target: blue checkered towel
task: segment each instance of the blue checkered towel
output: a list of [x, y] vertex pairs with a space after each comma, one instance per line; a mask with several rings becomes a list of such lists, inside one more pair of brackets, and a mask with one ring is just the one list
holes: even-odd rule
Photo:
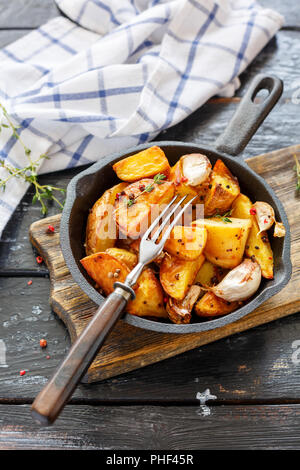
[[[26, 145], [32, 149], [31, 159], [35, 159], [46, 151], [51, 159], [42, 161], [39, 171], [43, 173], [93, 162], [110, 153], [153, 139], [158, 133], [182, 120], [216, 94], [232, 96], [239, 85], [238, 77], [281, 26], [284, 20], [277, 12], [261, 8], [254, 0], [56, 0], [59, 7], [70, 19], [58, 17], [0, 51], [0, 101], [20, 127], [18, 131]], [[8, 183], [5, 192], [0, 195], [0, 235], [7, 221], [27, 189], [27, 184], [13, 178]], [[25, 166], [27, 158], [19, 142], [5, 128], [0, 135], [0, 158], [17, 167]], [[5, 178], [6, 172], [0, 167], [0, 178]]]

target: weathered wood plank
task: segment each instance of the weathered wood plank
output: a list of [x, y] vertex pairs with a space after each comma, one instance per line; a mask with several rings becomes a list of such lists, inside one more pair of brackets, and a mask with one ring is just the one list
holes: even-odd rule
[[[8, 390], [11, 386], [11, 396], [15, 395], [13, 383], [21, 388], [27, 382], [37, 386], [46, 382], [45, 376], [50, 368], [51, 373], [63, 358], [68, 348], [68, 336], [64, 326], [51, 311], [48, 300], [49, 294], [49, 279], [34, 278], [31, 286], [27, 285], [29, 278], [0, 278], [1, 303], [0, 312], [0, 337], [5, 344], [6, 354], [5, 361], [6, 367], [2, 364], [0, 368], [0, 382], [4, 381]], [[44, 337], [48, 342], [48, 347], [42, 350], [38, 342]], [[20, 370], [28, 371], [23, 384], [19, 375]], [[51, 355], [50, 360], [45, 357]], [[26, 396], [26, 385], [24, 391]]]
[[[153, 365], [89, 386], [79, 385], [72, 400], [83, 400], [89, 403], [112, 403], [116, 402], [131, 403], [145, 402], [180, 403], [197, 403], [196, 394], [209, 388], [220, 403], [230, 401], [255, 402], [298, 400], [300, 395], [300, 313], [215, 342]], [[32, 286], [27, 286], [27, 279], [17, 278], [0, 278], [0, 339], [4, 340], [7, 349], [6, 358], [7, 367], [0, 367], [0, 402], [13, 400], [32, 401], [65, 356], [70, 343], [65, 327], [51, 312], [48, 301], [50, 284], [48, 279], [33, 279]], [[40, 350], [39, 341], [41, 337], [46, 338], [49, 344], [45, 350]], [[28, 370], [25, 376], [19, 377], [19, 370]]]
[[[0, 28], [38, 27], [53, 17], [60, 15], [59, 11], [55, 4], [54, 0], [11, 0], [8, 2], [4, 2], [0, 3]], [[285, 17], [285, 27], [300, 26], [300, 14], [297, 2], [290, 0], [283, 2], [280, 0], [259, 0], [260, 5], [266, 8], [271, 8], [277, 11]]]
[[27, 34], [28, 34], [29, 31], [25, 29], [15, 29], [11, 30], [0, 30], [0, 48], [2, 48], [19, 39], [23, 36]]
[[59, 11], [56, 6], [54, 0], [11, 0], [8, 2], [0, 2], [0, 28], [35, 28], [48, 21], [52, 18], [60, 15]]
[[285, 20], [284, 27], [291, 26], [300, 26], [300, 12], [298, 3], [291, 0], [286, 1], [278, 0], [259, 0], [258, 3], [265, 8], [270, 8], [275, 10], [284, 16]]
[[299, 427], [300, 405], [262, 406], [212, 406], [204, 408], [194, 407], [157, 407], [147, 406], [111, 407], [67, 406], [52, 428], [39, 428], [31, 419], [29, 405], [9, 406], [0, 405], [0, 449], [62, 449], [141, 450], [161, 450], [240, 449], [300, 449], [300, 431]]

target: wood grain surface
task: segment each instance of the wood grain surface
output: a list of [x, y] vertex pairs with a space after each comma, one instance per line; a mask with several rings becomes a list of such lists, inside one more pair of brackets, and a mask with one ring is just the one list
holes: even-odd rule
[[23, 405], [0, 406], [0, 449], [15, 449], [17, 444], [19, 449], [80, 449], [85, 450], [94, 449], [109, 450], [140, 449], [161, 450], [234, 449], [294, 449], [299, 446], [300, 436], [299, 420], [300, 416], [300, 405], [284, 405], [216, 406], [209, 405], [204, 409], [199, 406], [133, 406], [129, 407], [115, 406], [66, 406], [62, 416], [51, 428], [40, 428], [29, 419], [29, 406]]
[[[292, 278], [288, 285], [279, 293], [250, 314], [238, 321], [217, 329], [201, 333], [180, 335], [159, 333], [140, 329], [127, 324], [123, 320], [119, 321], [92, 364], [85, 378], [85, 382], [93, 382], [124, 373], [162, 360], [230, 335], [285, 316], [297, 312], [300, 306], [300, 293], [298, 288], [300, 279], [300, 227], [298, 221], [297, 206], [299, 202], [295, 189], [293, 168], [294, 164], [293, 153], [300, 151], [300, 145], [250, 159], [247, 162], [254, 170], [265, 178], [280, 198], [288, 215], [292, 236], [292, 263], [294, 267]], [[92, 316], [96, 308], [94, 304], [72, 279], [66, 266], [59, 245], [59, 226], [60, 216], [55, 216], [33, 223], [30, 228], [30, 238], [33, 244], [43, 257], [47, 264], [50, 271], [51, 289], [50, 302], [54, 310], [67, 326], [72, 342], [76, 339]], [[48, 224], [55, 226], [55, 234], [47, 234]]]

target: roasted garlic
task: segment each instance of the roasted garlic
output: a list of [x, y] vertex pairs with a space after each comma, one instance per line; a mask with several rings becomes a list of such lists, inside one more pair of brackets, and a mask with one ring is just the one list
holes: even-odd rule
[[261, 269], [258, 263], [247, 258], [242, 263], [228, 273], [219, 284], [211, 288], [211, 290], [216, 296], [221, 298], [230, 302], [246, 300], [256, 292], [261, 282]]
[[273, 209], [271, 205], [265, 202], [259, 201], [257, 201], [252, 207], [252, 211], [254, 208], [254, 214], [258, 224], [260, 232], [267, 230], [272, 226], [275, 221], [275, 214]]

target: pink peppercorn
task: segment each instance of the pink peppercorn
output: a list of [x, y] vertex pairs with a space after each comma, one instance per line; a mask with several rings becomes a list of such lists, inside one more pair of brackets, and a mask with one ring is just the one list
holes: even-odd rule
[[47, 229], [47, 233], [54, 233], [55, 232], [55, 228], [51, 225], [49, 225]]

